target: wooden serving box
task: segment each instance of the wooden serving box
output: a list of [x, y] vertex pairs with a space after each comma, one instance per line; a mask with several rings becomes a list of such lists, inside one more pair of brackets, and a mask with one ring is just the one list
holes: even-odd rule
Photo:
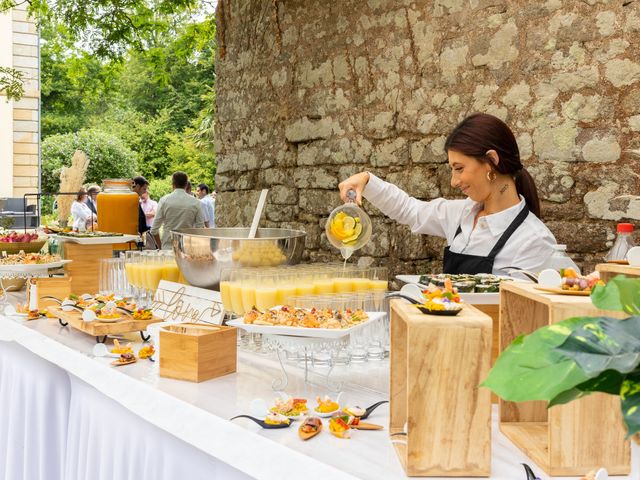
[[[580, 476], [604, 466], [611, 475], [629, 474], [630, 468], [630, 444], [625, 439], [626, 432], [622, 420], [619, 397], [600, 393], [594, 393], [584, 398], [547, 409], [547, 403], [543, 401], [521, 402], [516, 403], [500, 400], [500, 430], [550, 476]], [[574, 316], [596, 316], [603, 315], [620, 318], [627, 317], [624, 313], [599, 310], [592, 303], [590, 297], [550, 294], [536, 290], [533, 284], [514, 282], [504, 282], [501, 287], [500, 344], [501, 352], [520, 335], [529, 333], [543, 326], [553, 324]]]
[[198, 323], [181, 323], [160, 328], [160, 376], [169, 378], [199, 382], [236, 372], [237, 362], [237, 332], [235, 327], [210, 325]]
[[619, 264], [609, 263], [604, 263], [596, 265], [596, 269], [600, 274], [601, 279], [606, 283], [611, 279], [620, 274], [624, 275], [628, 277], [640, 277], [640, 267]]
[[130, 316], [123, 314], [125, 318], [119, 322], [108, 323], [97, 320], [90, 322], [85, 322], [82, 318], [82, 314], [78, 311], [74, 310], [69, 312], [65, 311], [59, 306], [49, 306], [48, 311], [60, 319], [61, 323], [65, 323], [76, 329], [88, 334], [96, 337], [100, 342], [99, 338], [107, 336], [132, 332], [143, 332], [151, 324], [161, 322], [161, 318], [155, 316], [147, 320], [135, 320]]
[[[38, 308], [41, 310], [48, 307], [59, 305], [55, 301], [48, 299], [42, 299], [43, 296], [52, 296], [56, 298], [63, 299], [69, 297], [71, 293], [71, 278], [67, 275], [59, 277], [42, 277], [33, 279], [37, 286], [38, 294]], [[28, 299], [30, 291], [31, 290], [27, 289]]]
[[[472, 476], [489, 476], [491, 468], [491, 399], [490, 390], [478, 387], [488, 374], [491, 358], [492, 318], [470, 305], [466, 305], [457, 317], [426, 315], [402, 300], [393, 300], [391, 304], [390, 417], [390, 432], [393, 440], [406, 439], [406, 444], [393, 443], [407, 476], [459, 477]], [[405, 422], [409, 433], [403, 436]]]

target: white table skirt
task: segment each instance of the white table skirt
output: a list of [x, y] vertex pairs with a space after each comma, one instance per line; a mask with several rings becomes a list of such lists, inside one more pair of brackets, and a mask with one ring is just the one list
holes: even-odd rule
[[3, 413], [0, 417], [0, 480], [91, 480], [136, 479], [172, 480], [183, 478], [191, 480], [246, 479], [250, 477], [206, 454], [142, 419], [86, 383], [13, 342], [0, 342], [0, 404]]
[[0, 342], [0, 479], [13, 480], [27, 479], [32, 480], [55, 480], [64, 478], [64, 456], [66, 445], [71, 387], [66, 371], [50, 363], [15, 343]]

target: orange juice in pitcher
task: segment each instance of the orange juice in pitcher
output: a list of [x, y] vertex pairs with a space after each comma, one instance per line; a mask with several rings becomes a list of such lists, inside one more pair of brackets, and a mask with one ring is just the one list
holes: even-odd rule
[[103, 182], [103, 190], [97, 197], [98, 223], [98, 227], [101, 231], [108, 232], [114, 232], [134, 235], [138, 234], [138, 220], [139, 196], [131, 190], [131, 180], [127, 179], [105, 179]]

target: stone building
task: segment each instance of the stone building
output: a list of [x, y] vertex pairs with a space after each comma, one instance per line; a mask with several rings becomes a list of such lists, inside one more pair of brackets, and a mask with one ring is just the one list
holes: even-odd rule
[[39, 100], [40, 96], [39, 77], [39, 36], [35, 22], [27, 16], [25, 2], [8, 11], [0, 14], [0, 66], [11, 67], [24, 72], [25, 96], [18, 102], [7, 102], [5, 97], [0, 95], [0, 177], [0, 197], [21, 197], [25, 193], [36, 193], [39, 187]]
[[[222, 226], [248, 225], [260, 188], [271, 187], [264, 225], [302, 228], [307, 231], [307, 257], [312, 260], [339, 259], [323, 235], [325, 217], [339, 202], [336, 185], [350, 174], [367, 169], [396, 184], [420, 199], [457, 196], [448, 183], [450, 174], [443, 147], [445, 137], [458, 121], [476, 110], [495, 114], [511, 125], [517, 136], [523, 162], [537, 181], [543, 201], [543, 219], [580, 265], [590, 269], [611, 245], [617, 220], [638, 221], [640, 214], [640, 180], [640, 1], [575, 0], [530, 2], [522, 0], [358, 0], [331, 2], [312, 0], [237, 1], [221, 0], [218, 4], [217, 123], [217, 218]], [[374, 240], [359, 254], [369, 261], [392, 266], [396, 274], [441, 270], [442, 239], [414, 235], [365, 203], [365, 208], [374, 218]]]

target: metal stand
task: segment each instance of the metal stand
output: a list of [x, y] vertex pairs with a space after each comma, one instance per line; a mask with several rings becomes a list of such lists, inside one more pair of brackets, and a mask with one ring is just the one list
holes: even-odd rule
[[[287, 349], [295, 348], [304, 360], [304, 383], [312, 383], [309, 375], [311, 371], [309, 365], [314, 348], [328, 343], [332, 343], [332, 348], [337, 348], [339, 352], [348, 346], [349, 340], [348, 335], [344, 337], [331, 341], [324, 338], [297, 337], [281, 335], [265, 335], [263, 337], [263, 341], [275, 351], [277, 356], [280, 368], [280, 377], [272, 380], [272, 389], [275, 391], [282, 391], [287, 387], [289, 380], [283, 357], [284, 353]], [[335, 365], [334, 361], [329, 360], [329, 368], [326, 374], [322, 374], [322, 386], [333, 392], [338, 392], [342, 390], [343, 382], [333, 380], [331, 376], [334, 370]]]
[[139, 331], [140, 335], [144, 343], [150, 340], [151, 336], [150, 334], [145, 336], [144, 331]]

